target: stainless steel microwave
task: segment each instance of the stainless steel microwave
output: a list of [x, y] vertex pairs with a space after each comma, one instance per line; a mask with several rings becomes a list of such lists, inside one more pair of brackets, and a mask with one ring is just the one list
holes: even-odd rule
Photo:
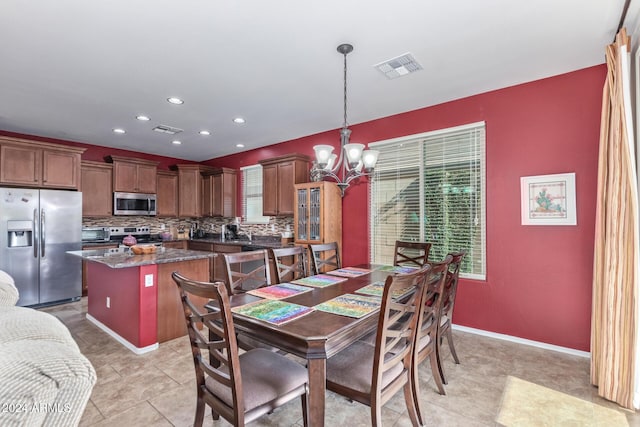
[[130, 193], [114, 192], [113, 215], [139, 215], [156, 216], [156, 194]]

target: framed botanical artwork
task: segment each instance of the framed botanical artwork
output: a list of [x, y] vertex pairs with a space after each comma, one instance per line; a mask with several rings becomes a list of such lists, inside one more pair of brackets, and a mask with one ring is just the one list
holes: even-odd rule
[[577, 225], [575, 185], [575, 173], [557, 174], [521, 177], [521, 219], [523, 225]]

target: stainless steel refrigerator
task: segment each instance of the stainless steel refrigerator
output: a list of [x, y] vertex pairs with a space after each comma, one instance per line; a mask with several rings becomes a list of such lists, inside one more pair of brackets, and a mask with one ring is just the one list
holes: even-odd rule
[[65, 253], [71, 250], [81, 250], [82, 210], [82, 193], [70, 191], [46, 190], [1, 187], [0, 192], [0, 269], [5, 271], [13, 277], [20, 294], [18, 305], [23, 306], [44, 305], [71, 300], [77, 300], [81, 295], [81, 284], [82, 268], [81, 259]]

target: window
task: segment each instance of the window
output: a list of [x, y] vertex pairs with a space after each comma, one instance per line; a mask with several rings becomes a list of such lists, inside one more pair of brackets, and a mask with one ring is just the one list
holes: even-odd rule
[[369, 144], [381, 152], [373, 175], [370, 198], [371, 263], [392, 264], [395, 240], [421, 241], [432, 242], [429, 260], [441, 260], [450, 252], [465, 250], [467, 254], [461, 268], [461, 276], [484, 280], [486, 276], [485, 172], [485, 127], [484, 122]]
[[242, 214], [244, 223], [260, 223], [262, 224], [269, 223], [269, 217], [262, 215], [263, 204], [262, 203], [262, 167], [258, 165], [241, 168], [242, 190]]

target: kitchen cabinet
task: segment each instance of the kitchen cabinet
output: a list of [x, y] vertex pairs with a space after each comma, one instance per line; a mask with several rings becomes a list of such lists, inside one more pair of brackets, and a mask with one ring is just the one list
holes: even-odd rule
[[237, 175], [235, 170], [227, 168], [214, 168], [213, 171], [203, 172], [203, 203], [202, 216], [225, 217], [229, 218], [236, 216]]
[[193, 164], [176, 164], [178, 172], [178, 217], [202, 217], [203, 195], [203, 180], [202, 173], [210, 172], [213, 168], [211, 167]]
[[86, 149], [68, 146], [8, 137], [0, 137], [0, 184], [44, 188], [79, 190], [81, 181], [81, 155]]
[[220, 281], [225, 282], [227, 281], [226, 274], [226, 268], [223, 255], [225, 253], [235, 253], [241, 251], [241, 245], [235, 244], [216, 243], [210, 242], [189, 240], [188, 243], [188, 250], [199, 250], [203, 251], [214, 252], [214, 256], [211, 258], [210, 271], [210, 282]]
[[223, 254], [226, 253], [234, 253], [241, 252], [241, 246], [237, 245], [226, 244], [220, 243], [216, 243], [213, 250], [215, 253], [213, 259], [212, 281], [218, 281], [227, 282], [226, 266]]
[[168, 171], [162, 170], [157, 172], [157, 199], [156, 203], [157, 209], [157, 216], [162, 217], [174, 217], [178, 216], [178, 201], [179, 197], [178, 180], [178, 173], [174, 171]]
[[83, 217], [98, 217], [111, 216], [113, 204], [112, 185], [112, 173], [113, 175], [112, 165], [100, 162], [88, 161], [81, 161], [81, 191], [83, 192], [82, 209], [82, 213]]
[[177, 240], [173, 241], [163, 241], [161, 245], [165, 248], [184, 249], [188, 249], [188, 241], [186, 240]]
[[[88, 296], [88, 284], [87, 265], [87, 261], [83, 260], [82, 263], [82, 296]], [[83, 245], [81, 250], [91, 250], [106, 249], [117, 248], [119, 244], [104, 243], [106, 244], [99, 244]]]
[[156, 175], [158, 162], [141, 159], [116, 156], [110, 156], [106, 159], [113, 163], [113, 192], [120, 192], [143, 193], [152, 194], [156, 194], [157, 190]]
[[322, 181], [295, 185], [296, 210], [294, 216], [294, 229], [295, 243], [304, 245], [337, 242], [340, 250], [340, 255], [342, 259], [342, 200], [340, 191], [336, 183]]
[[[189, 250], [196, 250], [201, 251], [214, 252], [214, 243], [208, 242], [188, 240], [187, 246]], [[209, 258], [209, 281], [214, 282], [215, 257]]]
[[309, 157], [304, 155], [293, 154], [260, 161], [263, 172], [263, 215], [268, 216], [292, 216], [294, 213], [294, 185], [298, 183], [306, 183], [309, 179]]

